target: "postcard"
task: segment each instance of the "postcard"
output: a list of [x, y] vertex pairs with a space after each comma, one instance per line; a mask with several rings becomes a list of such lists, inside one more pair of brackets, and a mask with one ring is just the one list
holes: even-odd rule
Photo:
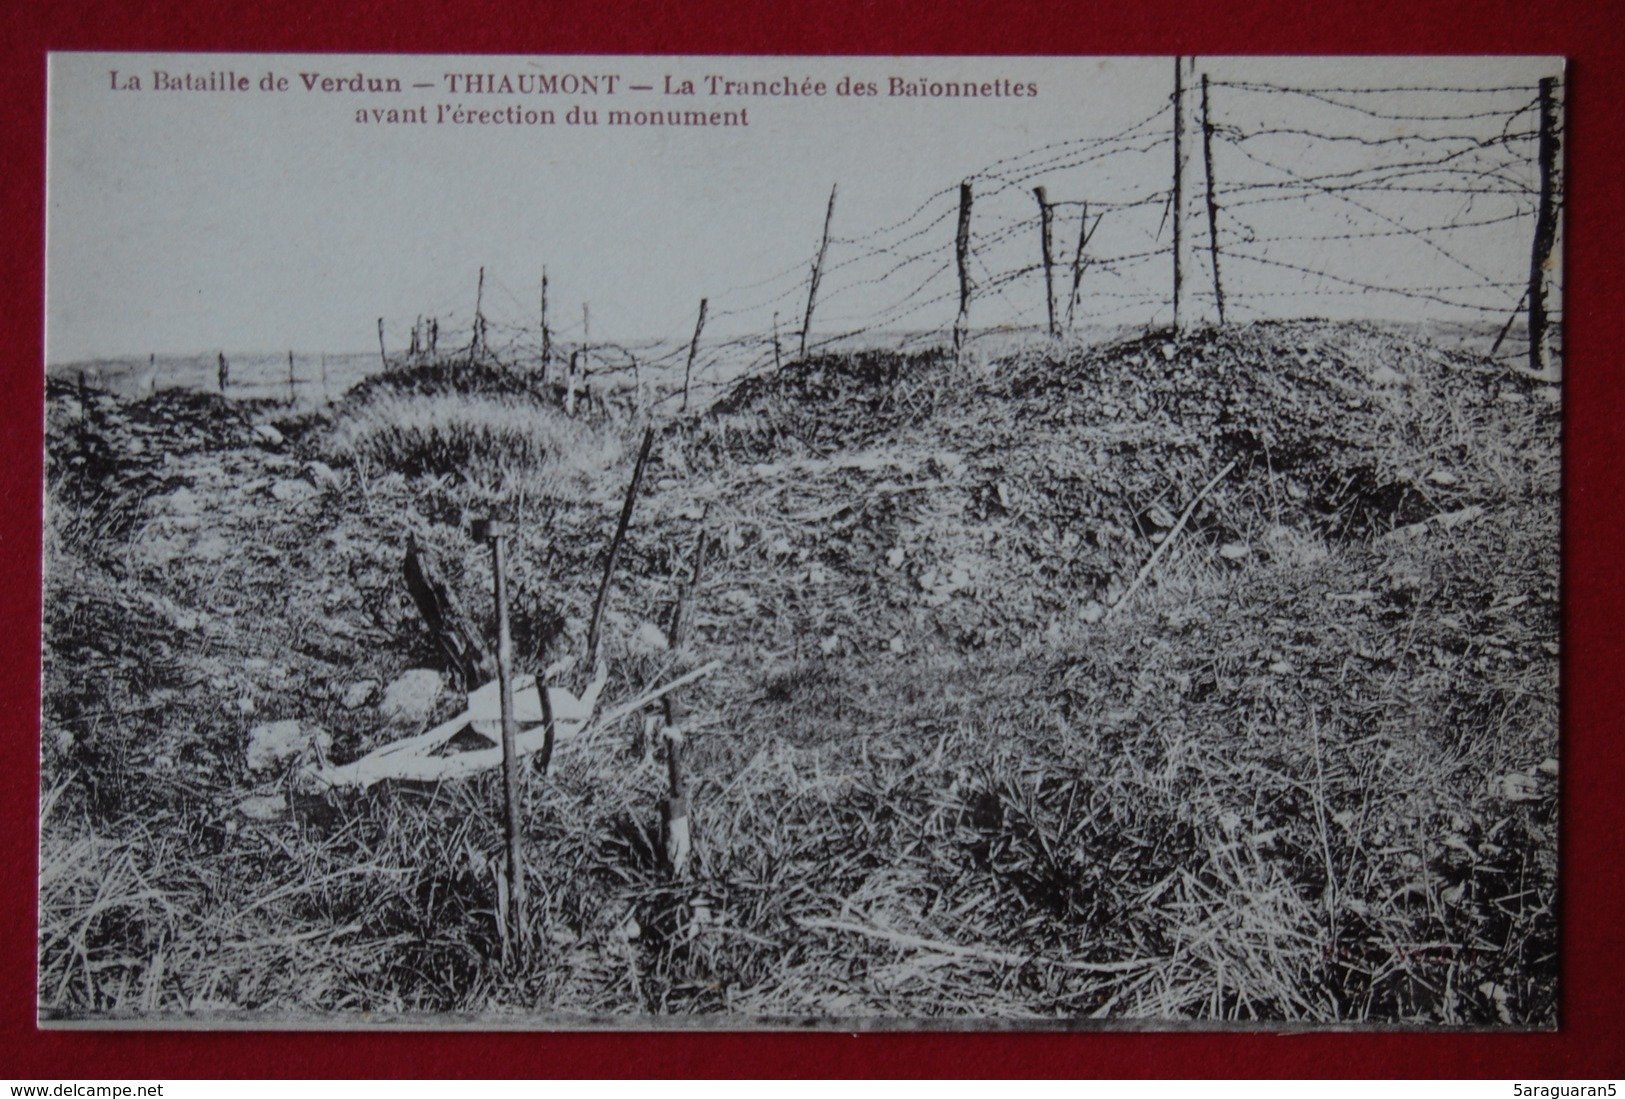
[[1563, 62], [1550, 58], [346, 56], [55, 53], [50, 62], [38, 986], [41, 1025], [138, 1027], [907, 1028], [1553, 1028], [1558, 1000], [1559, 431], [1562, 411]]

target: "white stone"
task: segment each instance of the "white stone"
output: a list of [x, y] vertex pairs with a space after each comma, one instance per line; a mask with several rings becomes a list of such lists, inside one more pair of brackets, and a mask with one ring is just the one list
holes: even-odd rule
[[365, 705], [375, 694], [379, 685], [376, 680], [364, 679], [352, 684], [346, 691], [342, 699], [342, 704], [345, 708], [353, 710]]
[[289, 719], [257, 725], [250, 729], [246, 754], [246, 765], [251, 772], [262, 772], [274, 770], [284, 762], [301, 754], [314, 745], [324, 751], [332, 745], [331, 736], [320, 728], [305, 728], [296, 720]]
[[411, 669], [386, 686], [378, 708], [380, 715], [392, 721], [413, 724], [427, 721], [443, 689], [443, 681], [439, 672], [429, 669]]
[[315, 487], [305, 480], [283, 479], [273, 483], [270, 488], [271, 495], [279, 501], [288, 502], [295, 502], [310, 498], [318, 492]]
[[237, 804], [238, 811], [251, 820], [262, 822], [271, 822], [281, 819], [285, 814], [287, 806], [285, 797], [272, 795], [258, 795], [245, 798]]
[[303, 470], [306, 479], [315, 487], [322, 490], [339, 487], [343, 482], [343, 478], [328, 465], [320, 461], [313, 460], [305, 463]]

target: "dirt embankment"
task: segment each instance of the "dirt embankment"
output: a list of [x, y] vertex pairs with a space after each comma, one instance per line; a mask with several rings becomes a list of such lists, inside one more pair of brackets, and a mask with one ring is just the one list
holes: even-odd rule
[[[618, 570], [607, 633], [612, 702], [698, 657], [726, 665], [690, 695], [698, 878], [683, 888], [663, 880], [642, 822], [664, 779], [629, 743], [559, 761], [531, 821], [552, 961], [521, 979], [498, 966], [484, 856], [496, 839], [482, 786], [334, 801], [316, 812], [244, 759], [250, 728], [289, 720], [341, 762], [459, 706], [451, 683], [404, 727], [379, 698], [384, 685], [439, 660], [400, 582], [408, 533], [432, 550], [475, 622], [490, 623], [489, 568], [467, 520], [494, 512], [517, 520], [514, 616], [522, 666], [579, 646], [636, 447], [636, 425], [570, 421], [503, 371], [439, 365], [375, 381], [317, 416], [169, 391], [133, 404], [55, 384], [49, 390], [44, 749], [47, 854], [84, 868], [42, 884], [42, 998], [54, 1010], [106, 1012], [145, 995], [160, 1010], [501, 1010], [543, 1002], [562, 1012], [726, 1010], [768, 1016], [965, 1014], [1546, 1023], [1554, 1011], [1558, 393], [1460, 355], [1354, 324], [1257, 325], [1023, 355], [986, 365], [878, 352], [811, 360], [742, 384], [706, 415], [664, 427]], [[710, 546], [686, 653], [665, 653], [656, 640], [702, 529]], [[163, 886], [106, 904], [111, 867]], [[64, 857], [88, 842], [100, 861]]]

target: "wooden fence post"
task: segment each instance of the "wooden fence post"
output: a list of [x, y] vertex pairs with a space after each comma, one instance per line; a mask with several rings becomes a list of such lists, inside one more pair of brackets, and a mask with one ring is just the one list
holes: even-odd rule
[[483, 295], [484, 269], [483, 264], [479, 269], [477, 287], [476, 302], [471, 339], [468, 355], [468, 363], [471, 367], [475, 361], [477, 353], [481, 350], [483, 325], [482, 309]]
[[377, 326], [380, 354], [381, 366], [387, 371], [387, 359], [385, 354], [384, 335], [384, 319], [380, 316], [377, 320]]
[[1041, 245], [1047, 313], [1048, 335], [1052, 338], [1059, 336], [1053, 280], [1053, 207], [1048, 203], [1046, 189], [1042, 186], [1033, 188], [1040, 210]]
[[288, 378], [289, 400], [290, 405], [296, 403], [294, 354], [290, 349], [287, 356], [288, 366]]
[[1528, 296], [1529, 370], [1544, 375], [1550, 370], [1550, 330], [1547, 303], [1548, 277], [1557, 235], [1558, 154], [1560, 147], [1555, 78], [1547, 77], [1539, 81], [1539, 103], [1540, 125], [1538, 148], [1540, 187], [1532, 252]]
[[702, 333], [706, 318], [708, 299], [702, 298], [700, 304], [697, 322], [691, 341], [685, 368], [683, 392], [680, 411], [686, 412], [688, 407], [690, 382], [690, 377], [697, 351], [697, 346]]
[[833, 184], [828, 202], [821, 244], [813, 265], [803, 326], [800, 341], [800, 357], [804, 359], [806, 355], [808, 337], [829, 240], [830, 231], [838, 184]]
[[957, 358], [962, 348], [968, 324], [968, 312], [971, 290], [969, 267], [969, 240], [973, 194], [971, 181], [967, 179], [961, 182], [959, 215], [956, 233], [956, 256], [959, 285], [959, 307], [953, 331], [953, 348]]
[[1173, 99], [1174, 176], [1171, 199], [1173, 227], [1173, 328], [1179, 332], [1190, 323], [1189, 288], [1185, 276], [1189, 265], [1187, 253], [1191, 243], [1187, 219], [1185, 185], [1190, 150], [1186, 126], [1185, 107], [1187, 70], [1194, 74], [1194, 58], [1176, 57]]
[[320, 356], [321, 383], [324, 403], [330, 401], [330, 396], [327, 367], [325, 351]]
[[541, 278], [540, 303], [541, 337], [541, 370], [544, 383], [548, 380], [550, 371], [551, 351], [551, 334], [548, 322], [548, 276], [544, 265]]
[[[513, 946], [516, 959], [522, 964], [527, 952], [528, 938], [525, 873], [521, 850], [520, 812], [512, 672], [512, 649], [507, 610], [506, 541], [511, 532], [510, 525], [497, 519], [476, 520], [472, 529], [476, 540], [487, 542], [491, 548], [498, 637], [497, 661], [500, 697], [505, 812], [504, 825], [509, 885], [509, 903], [507, 915], [508, 937]], [[546, 682], [538, 682], [538, 691], [546, 692]]]
[[584, 349], [578, 349], [571, 352], [568, 362], [566, 378], [565, 407], [566, 415], [571, 418], [575, 416], [578, 367], [578, 361]]
[[1204, 169], [1206, 184], [1206, 206], [1210, 255], [1213, 277], [1213, 286], [1219, 323], [1225, 324], [1225, 305], [1221, 278], [1217, 237], [1217, 213], [1216, 190], [1212, 153], [1212, 139], [1214, 131], [1210, 110], [1208, 73], [1203, 73], [1201, 77], [1201, 101]]
[[220, 394], [225, 395], [229, 382], [229, 365], [222, 351], [217, 354], [217, 376]]

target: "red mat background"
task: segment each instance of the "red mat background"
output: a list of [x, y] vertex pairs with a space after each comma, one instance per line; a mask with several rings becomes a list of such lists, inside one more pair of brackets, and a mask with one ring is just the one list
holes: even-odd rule
[[[1197, 7], [1167, 0], [1098, 5], [1076, 0], [960, 5], [864, 0], [725, 0], [712, 4], [610, 0], [410, 0], [343, 3], [65, 0], [0, 0], [1, 239], [6, 307], [0, 311], [0, 578], [0, 993], [0, 1078], [358, 1077], [887, 1075], [1120, 1076], [1448, 1076], [1547, 1079], [1625, 1075], [1625, 875], [1622, 871], [1625, 677], [1616, 667], [1625, 612], [1620, 546], [1625, 440], [1625, 233], [1625, 14], [1617, 3], [1569, 0], [1236, 0]], [[1568, 55], [1566, 344], [1563, 927], [1562, 1031], [1556, 1035], [882, 1034], [254, 1034], [37, 1032], [34, 1023], [43, 275], [45, 53], [48, 49], [471, 53], [976, 54], [1536, 53]]]

